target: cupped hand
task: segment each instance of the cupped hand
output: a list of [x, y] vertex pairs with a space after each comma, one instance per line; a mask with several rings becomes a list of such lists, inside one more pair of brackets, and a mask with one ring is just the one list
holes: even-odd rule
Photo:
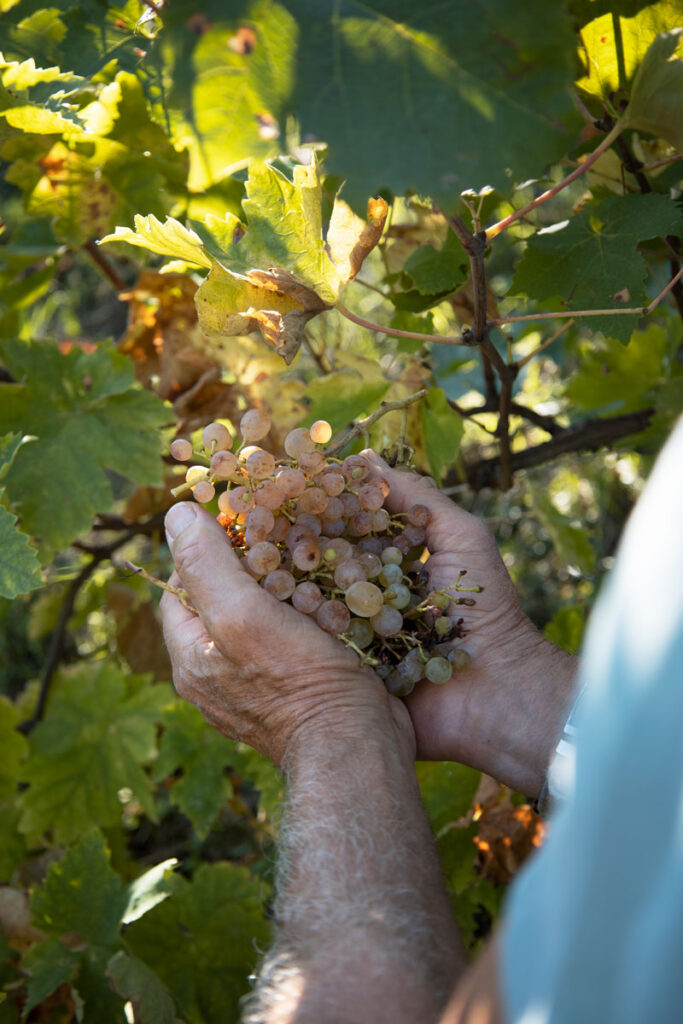
[[457, 673], [444, 686], [422, 681], [406, 700], [415, 731], [419, 758], [455, 760], [480, 769], [532, 796], [539, 792], [552, 750], [567, 716], [577, 661], [545, 640], [522, 611], [519, 597], [503, 563], [494, 540], [485, 524], [459, 507], [435, 487], [431, 479], [389, 468], [375, 453], [363, 453], [389, 483], [391, 491], [385, 503], [392, 513], [407, 511], [414, 504], [424, 504], [432, 513], [427, 532], [429, 586], [435, 590], [451, 586], [464, 569], [463, 586], [482, 585], [483, 591], [459, 596], [476, 599], [473, 606], [452, 604], [448, 613], [454, 620], [462, 619], [466, 637], [455, 642], [471, 655], [470, 667]]
[[265, 592], [243, 567], [218, 523], [197, 503], [178, 503], [166, 516], [166, 532], [176, 567], [172, 583], [185, 589], [198, 615], [188, 610], [173, 593], [165, 592], [161, 603], [165, 638], [172, 662], [174, 683], [178, 694], [195, 705], [218, 733], [247, 742], [282, 768], [290, 743], [312, 730], [339, 730], [395, 729], [399, 740], [414, 749], [414, 738], [408, 715], [399, 700], [389, 697], [375, 673], [358, 665], [358, 658], [334, 637], [320, 629], [316, 622]]

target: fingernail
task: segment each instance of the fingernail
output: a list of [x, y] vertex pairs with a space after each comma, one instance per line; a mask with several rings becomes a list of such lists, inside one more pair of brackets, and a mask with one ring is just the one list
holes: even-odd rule
[[377, 453], [371, 449], [365, 449], [360, 453], [375, 465], [386, 469], [390, 468], [387, 462]]
[[179, 533], [192, 523], [196, 519], [197, 510], [196, 506], [189, 502], [181, 502], [174, 505], [165, 516], [165, 529], [167, 537], [170, 543], [176, 539]]

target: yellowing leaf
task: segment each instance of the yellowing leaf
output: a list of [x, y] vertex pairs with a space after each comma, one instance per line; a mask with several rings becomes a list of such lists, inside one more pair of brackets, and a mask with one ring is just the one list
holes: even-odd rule
[[[307, 309], [301, 302], [287, 294], [266, 274], [254, 274], [249, 277], [233, 274], [216, 263], [207, 278], [199, 288], [195, 297], [200, 327], [209, 337], [243, 335], [258, 330], [288, 364], [295, 357], [303, 339], [303, 329], [306, 323], [325, 308], [314, 292], [305, 291], [315, 306]], [[295, 289], [302, 298], [301, 286]]]
[[327, 236], [327, 243], [330, 256], [336, 267], [341, 280], [348, 281], [355, 277], [368, 253], [376, 246], [382, 234], [388, 211], [388, 205], [382, 197], [368, 200], [368, 219], [367, 223], [357, 216], [343, 200], [336, 198], [334, 205]]
[[99, 245], [111, 242], [125, 242], [164, 255], [183, 260], [189, 263], [208, 268], [212, 267], [212, 261], [204, 250], [202, 241], [195, 232], [185, 227], [175, 219], [169, 216], [163, 224], [153, 215], [146, 217], [137, 214], [134, 219], [135, 230], [118, 226], [114, 232], [99, 240]]

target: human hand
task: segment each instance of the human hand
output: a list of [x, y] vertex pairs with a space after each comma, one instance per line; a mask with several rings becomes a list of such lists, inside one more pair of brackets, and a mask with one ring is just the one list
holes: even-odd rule
[[324, 632], [316, 622], [266, 593], [242, 566], [219, 524], [194, 502], [176, 504], [166, 516], [166, 531], [176, 569], [172, 582], [185, 588], [198, 616], [187, 610], [178, 598], [166, 591], [161, 602], [165, 638], [173, 664], [174, 684], [179, 695], [196, 705], [216, 731], [248, 743], [281, 767], [292, 744], [300, 747], [312, 732], [361, 733], [373, 728], [395, 731], [397, 741], [414, 751], [414, 737], [408, 714], [400, 701], [389, 696], [374, 671], [359, 666], [357, 657], [333, 636]]
[[418, 502], [430, 508], [431, 520], [427, 528], [427, 545], [430, 555], [426, 565], [432, 590], [452, 586], [462, 569], [468, 571], [464, 581], [484, 586], [472, 607], [451, 604], [449, 614], [455, 620], [462, 618], [467, 637], [456, 642], [471, 654], [471, 665], [441, 686], [422, 681], [406, 700], [416, 734], [418, 758], [455, 760], [482, 770], [532, 797], [540, 791], [552, 751], [566, 719], [576, 668], [576, 659], [546, 641], [523, 612], [517, 592], [505, 568], [492, 535], [483, 522], [463, 510], [435, 488], [432, 480], [389, 468], [374, 452], [366, 451], [366, 457], [389, 482], [391, 491], [385, 503], [392, 513], [405, 511]]

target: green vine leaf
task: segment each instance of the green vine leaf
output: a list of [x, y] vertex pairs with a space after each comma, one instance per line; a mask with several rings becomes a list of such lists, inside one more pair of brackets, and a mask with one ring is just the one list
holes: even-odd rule
[[6, 367], [18, 383], [0, 384], [0, 431], [18, 427], [38, 440], [18, 451], [6, 477], [7, 496], [22, 516], [22, 526], [49, 547], [58, 548], [67, 545], [77, 534], [89, 527], [96, 513], [108, 511], [114, 499], [106, 470], [113, 470], [131, 480], [149, 485], [162, 483], [161, 440], [158, 428], [169, 420], [168, 408], [151, 394], [133, 386], [134, 369], [129, 359], [116, 351], [113, 345], [102, 345], [89, 354], [75, 347], [65, 354], [49, 343], [0, 342], [0, 348]]
[[[512, 294], [523, 294], [538, 301], [560, 298], [565, 309], [615, 309], [619, 304], [630, 307], [645, 305], [649, 300], [645, 284], [648, 274], [647, 264], [636, 248], [643, 240], [678, 232], [683, 225], [683, 215], [665, 195], [632, 195], [612, 196], [599, 202], [587, 204], [570, 220], [539, 232], [529, 239], [525, 253], [517, 268], [511, 289]], [[590, 317], [590, 326], [624, 342], [628, 341], [636, 325], [636, 317], [616, 316]]]
[[[37, 553], [30, 544], [29, 537], [17, 527], [17, 518], [3, 503], [4, 487], [0, 486], [0, 597], [12, 598], [30, 591], [41, 585], [42, 581]], [[16, 455], [23, 444], [30, 439], [17, 434], [9, 434], [0, 439], [0, 484], [7, 474]]]
[[509, 193], [511, 183], [504, 168], [513, 167], [518, 181], [538, 173], [539, 168], [561, 157], [571, 137], [562, 124], [575, 123], [569, 94], [574, 75], [574, 37], [564, 11], [541, 0], [511, 6], [506, 0], [486, 0], [474, 6], [466, 0], [451, 1], [445, 18], [443, 8], [416, 5], [408, 0], [374, 0], [360, 6], [350, 0], [312, 4], [307, 0], [290, 0], [288, 7], [299, 23], [296, 84], [291, 103], [304, 135], [310, 134], [328, 143], [327, 169], [346, 181], [345, 196], [357, 209], [367, 195], [386, 187], [401, 196], [411, 189], [434, 198], [445, 208], [452, 208], [461, 189], [489, 184]]
[[447, 467], [452, 465], [457, 455], [464, 432], [462, 417], [451, 406], [443, 389], [436, 387], [430, 390], [421, 403], [421, 410], [424, 444], [431, 471], [436, 481], [440, 481]]
[[32, 893], [31, 906], [35, 925], [50, 935], [57, 936], [67, 933], [75, 933], [85, 942], [95, 945], [112, 945], [118, 941], [121, 920], [126, 904], [126, 889], [119, 875], [110, 867], [108, 850], [103, 835], [94, 829], [83, 837], [77, 845], [69, 849], [59, 861], [50, 865], [44, 883]]
[[27, 997], [23, 1012], [28, 1015], [32, 1009], [53, 993], [61, 985], [72, 980], [75, 976], [80, 958], [79, 954], [69, 950], [56, 936], [38, 943], [27, 950], [22, 958], [22, 969], [28, 974]]
[[107, 975], [115, 992], [132, 1007], [136, 1024], [183, 1024], [176, 1016], [174, 1002], [168, 990], [155, 973], [140, 960], [122, 951], [117, 951], [107, 965]]
[[178, 701], [168, 707], [164, 716], [164, 732], [160, 743], [159, 754], [154, 770], [154, 778], [158, 781], [182, 771], [182, 776], [174, 781], [170, 794], [171, 800], [191, 821], [199, 837], [205, 838], [221, 810], [232, 795], [232, 789], [224, 771], [232, 762], [234, 744], [220, 735], [207, 724], [199, 712], [190, 704]]
[[22, 813], [20, 829], [26, 836], [38, 838], [50, 828], [55, 842], [71, 842], [93, 826], [111, 827], [120, 820], [122, 807], [118, 794], [123, 789], [130, 789], [151, 819], [156, 819], [152, 783], [143, 768], [157, 755], [156, 728], [172, 698], [168, 685], [150, 685], [147, 677], [125, 676], [111, 661], [82, 665], [55, 678], [45, 718], [33, 730], [30, 737], [31, 756], [23, 767], [22, 779], [29, 784], [21, 799]]
[[2, 752], [2, 758], [0, 762], [0, 802], [12, 801], [15, 795], [20, 772], [20, 766], [28, 751], [28, 744], [26, 739], [16, 728], [20, 720], [20, 716], [13, 704], [5, 696], [0, 696], [0, 748]]

